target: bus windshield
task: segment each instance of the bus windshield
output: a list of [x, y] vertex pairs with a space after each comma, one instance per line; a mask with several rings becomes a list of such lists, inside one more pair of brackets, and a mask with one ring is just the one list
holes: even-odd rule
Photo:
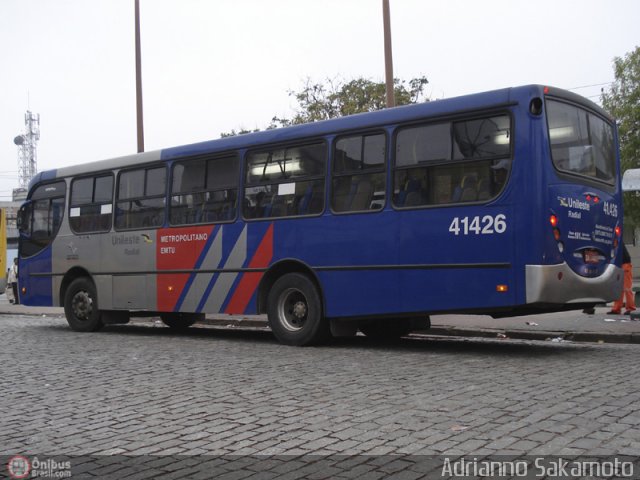
[[62, 221], [65, 203], [66, 185], [64, 181], [53, 183], [45, 184], [36, 188], [30, 195], [30, 202], [21, 207], [19, 228], [21, 236], [21, 254], [23, 258], [35, 255], [51, 244], [57, 233]]
[[600, 117], [576, 106], [548, 99], [547, 104], [549, 134], [553, 164], [558, 170], [572, 174], [590, 177], [596, 180], [613, 185], [615, 177], [615, 147], [613, 126]]

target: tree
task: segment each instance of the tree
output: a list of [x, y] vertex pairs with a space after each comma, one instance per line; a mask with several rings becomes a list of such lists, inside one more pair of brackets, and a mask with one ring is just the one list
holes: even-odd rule
[[[602, 98], [603, 107], [617, 119], [620, 145], [621, 161], [621, 172], [631, 168], [640, 168], [640, 46], [633, 51], [626, 54], [623, 58], [615, 57], [614, 62], [615, 80], [607, 93], [603, 91]], [[624, 198], [624, 206], [625, 218], [635, 225], [640, 224], [640, 196], [626, 194]]]
[[[308, 78], [303, 89], [299, 92], [290, 91], [289, 95], [294, 97], [298, 104], [294, 117], [290, 119], [273, 117], [270, 128], [307, 123], [354, 114], [380, 110], [386, 107], [385, 82], [376, 82], [361, 77], [345, 82], [340, 80], [328, 79], [323, 83], [314, 82]], [[428, 82], [425, 76], [405, 81], [394, 78], [394, 89], [397, 106], [420, 102], [424, 97], [424, 89]]]
[[239, 130], [232, 129], [231, 132], [222, 132], [221, 134], [221, 138], [230, 137], [243, 134], [250, 133], [258, 132], [261, 130], [259, 129], [250, 130], [243, 128]]
[[[315, 82], [308, 78], [303, 88], [299, 92], [289, 91], [289, 96], [294, 97], [297, 102], [297, 106], [293, 118], [280, 118], [274, 115], [267, 129], [271, 129], [324, 120], [359, 113], [374, 111], [384, 109], [386, 105], [385, 94], [385, 84], [361, 77], [345, 82], [339, 79], [327, 79], [323, 82]], [[423, 76], [406, 81], [394, 78], [394, 89], [397, 106], [429, 100], [424, 96], [424, 89], [428, 82], [427, 78]], [[222, 133], [223, 137], [250, 132], [246, 130], [237, 131], [233, 130], [229, 133]]]

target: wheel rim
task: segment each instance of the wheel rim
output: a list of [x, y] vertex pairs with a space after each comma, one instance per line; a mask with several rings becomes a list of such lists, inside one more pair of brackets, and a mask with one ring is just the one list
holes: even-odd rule
[[279, 298], [277, 310], [280, 324], [290, 331], [298, 331], [302, 329], [308, 317], [308, 303], [306, 297], [299, 289], [291, 288], [284, 291]]
[[74, 315], [78, 320], [83, 321], [89, 321], [93, 308], [93, 302], [91, 297], [88, 292], [84, 291], [79, 291], [73, 296], [72, 303], [72, 310]]

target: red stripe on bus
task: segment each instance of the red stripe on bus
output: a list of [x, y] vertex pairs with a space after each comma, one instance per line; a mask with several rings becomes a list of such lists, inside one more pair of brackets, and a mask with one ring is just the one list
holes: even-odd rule
[[[156, 236], [156, 262], [157, 270], [189, 270], [197, 268], [197, 263], [209, 238], [217, 234], [216, 226], [194, 226], [190, 227], [159, 229]], [[166, 274], [157, 274], [156, 286], [157, 292], [157, 311], [168, 312], [173, 311], [184, 290], [188, 285], [191, 274], [187, 273]]]
[[[240, 314], [245, 313], [247, 307], [252, 297], [256, 290], [261, 279], [264, 274], [263, 272], [246, 272], [243, 275], [234, 293], [225, 310], [226, 314]], [[273, 224], [271, 224], [256, 251], [247, 268], [264, 268], [268, 266], [273, 256]]]

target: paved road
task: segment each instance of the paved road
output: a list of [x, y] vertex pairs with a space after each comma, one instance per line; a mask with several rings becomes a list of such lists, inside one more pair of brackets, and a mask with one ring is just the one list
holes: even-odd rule
[[115, 326], [95, 334], [72, 333], [63, 318], [0, 316], [0, 413], [0, 454], [51, 455], [310, 455], [487, 455], [492, 454], [637, 455], [640, 450], [640, 344], [590, 344], [451, 338], [406, 339], [394, 344], [376, 345], [359, 336], [326, 347], [297, 348], [278, 345], [269, 332], [227, 330], [199, 327], [181, 335], [151, 323]]

